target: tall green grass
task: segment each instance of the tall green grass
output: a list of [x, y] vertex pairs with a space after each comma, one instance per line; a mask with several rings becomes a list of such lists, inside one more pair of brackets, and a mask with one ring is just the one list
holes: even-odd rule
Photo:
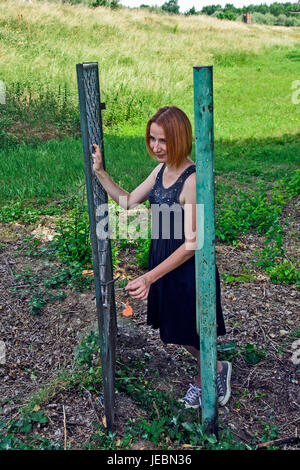
[[[59, 200], [81, 191], [81, 187], [85, 182], [81, 139], [69, 138], [61, 140], [51, 140], [38, 144], [25, 144], [0, 150], [0, 203], [5, 204], [13, 200], [26, 201], [38, 199]], [[285, 136], [277, 139], [273, 138], [229, 141], [221, 140], [215, 142], [215, 169], [216, 175], [226, 175], [247, 186], [251, 186], [258, 181], [275, 182], [294, 170], [299, 166], [300, 142], [299, 134], [295, 137]], [[134, 129], [129, 129], [127, 134], [124, 128], [122, 132], [106, 132], [104, 136], [104, 146], [107, 171], [117, 183], [128, 191], [132, 190], [145, 179], [157, 163], [147, 154], [144, 137], [130, 133]], [[194, 149], [191, 157], [194, 159]]]
[[144, 140], [144, 129], [149, 116], [160, 106], [174, 104], [183, 108], [193, 123], [193, 65], [214, 64], [214, 98], [215, 166], [217, 175], [230, 175], [240, 182], [250, 184], [255, 179], [275, 181], [299, 166], [299, 106], [292, 101], [292, 82], [299, 79], [298, 55], [299, 51], [297, 31], [292, 28], [259, 27], [221, 21], [206, 16], [178, 17], [124, 9], [117, 11], [105, 8], [90, 9], [85, 6], [42, 2], [24, 3], [0, 0], [0, 30], [2, 53], [0, 67], [0, 79], [5, 82], [7, 90], [6, 105], [0, 105], [0, 200], [2, 204], [15, 200], [23, 201], [48, 199], [55, 200], [70, 196], [84, 183], [84, 179], [75, 64], [86, 61], [99, 61], [101, 99], [107, 103], [103, 115], [105, 138], [105, 152], [107, 168], [114, 179], [128, 190], [133, 190], [149, 173], [156, 163], [147, 155]]
[[146, 121], [159, 106], [175, 104], [183, 108], [193, 121], [193, 81], [192, 66], [212, 63], [214, 71], [215, 139], [239, 139], [281, 135], [299, 130], [296, 105], [292, 101], [292, 82], [299, 79], [298, 64], [294, 59], [295, 53], [299, 48], [297, 30], [292, 28], [277, 29], [270, 26], [251, 26], [224, 21], [201, 15], [192, 17], [161, 15], [142, 10], [132, 10], [123, 9], [116, 11], [101, 7], [92, 10], [83, 5], [74, 5], [33, 1], [32, 4], [0, 0], [0, 28], [1, 50], [0, 79], [5, 82], [7, 90], [7, 104], [0, 106], [0, 137], [2, 146], [35, 140], [40, 135], [44, 141], [50, 136], [59, 137], [79, 135], [79, 116], [75, 65], [80, 62], [95, 61], [99, 63], [102, 100], [106, 102], [104, 125], [108, 128], [127, 125], [138, 126]]
[[54, 140], [48, 141], [37, 146], [31, 145], [17, 145], [13, 148], [1, 150], [0, 155], [1, 164], [0, 168], [1, 196], [2, 201], [15, 199], [22, 200], [28, 200], [36, 198], [60, 198], [74, 190], [75, 186], [80, 186], [84, 181], [82, 152], [80, 141], [68, 139], [59, 142]]

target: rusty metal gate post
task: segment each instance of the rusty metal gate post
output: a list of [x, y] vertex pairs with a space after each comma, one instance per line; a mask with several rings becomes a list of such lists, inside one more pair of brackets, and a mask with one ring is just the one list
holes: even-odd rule
[[90, 226], [90, 235], [92, 251], [99, 333], [104, 395], [104, 401], [107, 429], [113, 431], [114, 419], [115, 391], [115, 356], [116, 334], [116, 315], [111, 246], [109, 235], [109, 227], [106, 222], [108, 213], [108, 198], [106, 192], [93, 172], [93, 164], [91, 156], [93, 143], [99, 145], [104, 159], [102, 120], [101, 111], [105, 106], [100, 99], [98, 63], [84, 63], [76, 65], [82, 138], [89, 218]]
[[194, 67], [194, 97], [195, 131], [196, 175], [197, 197], [197, 249], [195, 253], [196, 272], [197, 312], [197, 327], [200, 339], [201, 382], [202, 390], [202, 424], [211, 433], [218, 434], [218, 408], [216, 378], [217, 371], [216, 334], [216, 297], [215, 274], [215, 232], [214, 209], [214, 144], [213, 121], [213, 79], [211, 65], [201, 67]]

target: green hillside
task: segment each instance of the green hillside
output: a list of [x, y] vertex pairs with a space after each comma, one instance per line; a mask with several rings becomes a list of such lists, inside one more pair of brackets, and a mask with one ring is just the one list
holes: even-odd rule
[[[106, 102], [106, 109], [103, 113], [108, 153], [108, 167], [116, 179], [130, 189], [139, 183], [153, 167], [153, 160], [145, 159], [146, 151], [143, 139], [145, 124], [158, 107], [173, 104], [183, 108], [193, 122], [193, 66], [214, 65], [214, 117], [217, 172], [235, 172], [239, 178], [248, 174], [276, 179], [295, 167], [299, 152], [299, 109], [297, 84], [300, 58], [299, 29], [261, 25], [248, 25], [201, 15], [193, 16], [161, 15], [144, 10], [89, 8], [83, 4], [74, 5], [34, 1], [30, 3], [10, 0], [0, 0], [0, 32], [1, 46], [0, 79], [6, 85], [6, 104], [1, 106], [0, 134], [2, 151], [2, 198], [43, 196], [52, 197], [58, 192], [66, 193], [82, 179], [82, 163], [76, 73], [76, 63], [96, 60], [99, 64], [102, 100]], [[48, 163], [60, 159], [71, 148], [72, 158], [54, 167]], [[16, 151], [19, 143], [35, 144], [41, 142], [46, 142], [30, 152], [26, 146]], [[38, 155], [22, 159], [24, 167], [20, 174], [20, 155]], [[40, 182], [39, 188], [34, 183], [37, 177]], [[12, 184], [18, 180], [17, 190]], [[28, 180], [22, 181], [25, 173]], [[48, 139], [55, 140], [48, 145]]]
[[[44, 121], [46, 113], [54, 125], [59, 119], [59, 110], [64, 106], [70, 125], [77, 104], [75, 63], [86, 61], [99, 61], [101, 86], [107, 106], [105, 122], [108, 126], [127, 123], [140, 124], [159, 106], [172, 103], [182, 107], [193, 117], [193, 97], [192, 66], [213, 64], [214, 70], [215, 127], [216, 139], [261, 136], [279, 136], [285, 133], [298, 131], [297, 109], [292, 100], [292, 82], [299, 79], [299, 29], [258, 25], [247, 25], [208, 17], [203, 15], [192, 17], [161, 15], [142, 10], [121, 9], [116, 11], [101, 7], [94, 9], [85, 6], [42, 2], [25, 3], [9, 0], [0, 2], [1, 67], [0, 79], [5, 82], [7, 89], [7, 109], [14, 101], [15, 107], [35, 108], [35, 115], [39, 115], [39, 101], [43, 102], [40, 120]], [[25, 117], [28, 124], [28, 109]]]

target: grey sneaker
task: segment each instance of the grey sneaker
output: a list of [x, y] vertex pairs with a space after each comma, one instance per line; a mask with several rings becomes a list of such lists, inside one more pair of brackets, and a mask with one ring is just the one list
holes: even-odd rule
[[185, 408], [192, 408], [196, 409], [200, 407], [201, 407], [201, 388], [200, 388], [196, 385], [190, 384], [189, 388], [184, 398], [179, 399], [179, 402], [185, 403]]
[[223, 406], [227, 403], [229, 399], [231, 394], [231, 390], [230, 383], [232, 367], [231, 363], [226, 361], [222, 361], [222, 369], [221, 371], [217, 373], [217, 385], [218, 397], [218, 401], [221, 406]]

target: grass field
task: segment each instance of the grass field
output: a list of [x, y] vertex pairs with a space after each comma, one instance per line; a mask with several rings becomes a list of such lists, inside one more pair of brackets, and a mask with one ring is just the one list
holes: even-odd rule
[[[0, 150], [1, 168], [0, 166], [1, 197], [2, 203], [14, 200], [25, 201], [38, 199], [40, 204], [42, 199], [56, 199], [73, 193], [84, 181], [82, 147], [80, 139], [71, 138], [58, 141], [54, 140], [44, 142], [37, 146], [26, 144]], [[239, 140], [235, 141], [217, 141], [215, 147], [215, 167], [216, 175], [229, 175], [244, 184], [252, 184], [261, 181], [268, 181], [273, 182], [283, 177], [294, 170], [299, 162], [299, 141], [287, 136], [279, 138], [254, 139], [244, 142]], [[105, 150], [107, 157], [107, 167], [114, 180], [126, 189], [131, 190], [148, 175], [156, 163], [147, 155], [143, 137], [138, 135], [134, 136], [119, 135], [107, 133], [105, 137]]]
[[93, 9], [80, 4], [75, 6], [65, 4], [41, 2], [23, 3], [11, 0], [0, 3], [1, 66], [0, 77], [7, 87], [6, 103], [1, 105], [0, 135], [2, 142], [0, 149], [0, 201], [6, 206], [4, 220], [8, 220], [9, 206], [17, 201], [24, 207], [32, 202], [37, 209], [50, 202], [70, 197], [83, 185], [84, 177], [76, 78], [76, 62], [99, 61], [102, 100], [107, 103], [103, 115], [105, 136], [104, 140], [107, 169], [116, 182], [128, 190], [135, 188], [149, 173], [156, 163], [147, 155], [144, 140], [145, 123], [160, 105], [174, 104], [183, 108], [193, 123], [193, 66], [208, 64], [214, 65], [214, 108], [215, 160], [217, 204], [230, 204], [230, 193], [238, 189], [259, 191], [269, 185], [269, 189], [285, 178], [285, 184], [295, 185], [297, 178], [295, 171], [299, 167], [300, 139], [298, 89], [300, 51], [299, 44], [299, 29], [245, 24], [221, 20], [205, 16], [189, 17], [156, 14], [141, 10], [122, 9], [115, 11], [101, 7]]
[[[20, 218], [26, 221], [36, 220], [39, 214], [57, 213], [59, 201], [68, 201], [68, 208], [81, 195], [84, 177], [76, 78], [76, 63], [94, 61], [99, 63], [102, 100], [106, 102], [106, 109], [103, 113], [106, 166], [115, 181], [130, 192], [149, 174], [155, 163], [147, 154], [144, 141], [145, 123], [160, 105], [174, 104], [183, 108], [193, 123], [193, 65], [214, 65], [214, 111], [216, 192], [216, 234], [222, 241], [233, 242], [243, 233], [253, 230], [272, 235], [272, 259], [282, 253], [282, 231], [278, 218], [286, 203], [299, 192], [299, 172], [300, 138], [298, 89], [300, 51], [299, 44], [299, 29], [246, 24], [218, 20], [207, 16], [188, 17], [157, 14], [142, 10], [121, 9], [116, 11], [101, 7], [94, 9], [84, 6], [42, 2], [25, 3], [0, 1], [1, 77], [7, 88], [6, 104], [1, 105], [0, 137], [3, 141], [0, 150], [1, 220], [5, 222]], [[147, 245], [140, 250], [147, 252]]]
[[209, 64], [214, 65], [214, 84], [216, 173], [235, 172], [238, 178], [252, 176], [275, 179], [296, 167], [299, 154], [299, 104], [294, 104], [292, 84], [299, 79], [299, 28], [289, 28], [242, 24], [219, 20], [205, 16], [185, 17], [152, 14], [145, 11], [123, 9], [116, 11], [100, 7], [93, 10], [82, 5], [72, 6], [64, 4], [34, 2], [30, 4], [11, 0], [0, 2], [1, 53], [0, 78], [7, 87], [6, 105], [1, 105], [0, 137], [2, 141], [1, 157], [1, 200], [40, 197], [55, 198], [74, 190], [79, 181], [84, 180], [79, 129], [79, 116], [75, 65], [81, 61], [99, 61], [102, 98], [108, 107], [104, 112], [106, 160], [108, 168], [119, 182], [131, 190], [147, 175], [153, 164], [146, 154], [143, 138], [145, 124], [150, 115], [160, 106], [174, 104], [182, 107], [193, 122], [193, 66]]
[[[109, 127], [129, 123], [139, 127], [159, 106], [172, 103], [182, 107], [193, 120], [193, 97], [192, 66], [197, 65], [214, 64], [215, 139], [224, 138], [231, 139], [274, 136], [297, 130], [297, 125], [291, 87], [293, 81], [298, 79], [297, 73], [299, 58], [297, 31], [289, 29], [282, 31], [253, 26], [254, 34], [247, 26], [207, 18], [195, 20], [187, 18], [162, 17], [138, 12], [113, 12], [100, 9], [95, 12], [81, 7], [51, 6], [49, 14], [45, 6], [36, 8], [37, 20], [30, 10], [35, 8], [29, 5], [21, 13], [14, 9], [8, 22], [7, 33], [2, 40], [2, 79], [16, 97], [20, 94], [20, 101], [44, 102], [40, 120], [55, 104], [63, 106], [67, 103], [71, 109], [77, 106], [75, 63], [86, 61], [98, 61], [100, 68], [100, 81], [107, 107], [104, 120]], [[72, 46], [74, 28], [78, 47]], [[52, 14], [56, 25], [54, 31], [51, 21]]]
[[[214, 449], [251, 448], [257, 443], [296, 433], [299, 421], [296, 400], [298, 379], [291, 359], [291, 342], [299, 339], [296, 308], [296, 286], [299, 281], [297, 254], [299, 231], [297, 223], [297, 200], [300, 190], [300, 147], [299, 100], [300, 62], [299, 28], [249, 25], [202, 16], [191, 17], [160, 15], [141, 10], [93, 8], [51, 2], [0, 0], [0, 81], [6, 85], [6, 102], [0, 106], [0, 254], [2, 327], [1, 338], [8, 338], [7, 371], [5, 365], [0, 371], [3, 382], [0, 423], [0, 449], [46, 449], [65, 448], [130, 449], [140, 436], [160, 449], [210, 448]], [[198, 415], [185, 416], [174, 408], [172, 395], [166, 394], [176, 363], [180, 379], [183, 372], [190, 377], [192, 364], [182, 366], [180, 355], [164, 370], [167, 384], [157, 371], [166, 361], [161, 346], [151, 345], [150, 352], [140, 357], [129, 340], [119, 337], [125, 363], [118, 363], [116, 387], [123, 396], [118, 434], [106, 434], [103, 419], [95, 435], [91, 435], [92, 423], [84, 428], [88, 414], [94, 422], [102, 383], [98, 339], [93, 334], [83, 338], [78, 352], [78, 333], [85, 333], [94, 319], [93, 279], [83, 277], [83, 270], [92, 268], [88, 215], [83, 200], [84, 174], [76, 79], [76, 63], [90, 61], [99, 62], [102, 101], [107, 103], [103, 112], [105, 154], [107, 170], [116, 182], [130, 191], [142, 181], [156, 164], [147, 154], [144, 139], [145, 124], [158, 107], [172, 104], [183, 108], [193, 122], [193, 66], [214, 65], [215, 190], [217, 255], [220, 261], [229, 343], [222, 344], [224, 357], [236, 363], [230, 412], [219, 416], [235, 430], [245, 431], [246, 440], [223, 435], [220, 442], [201, 434]], [[147, 268], [149, 240], [117, 240], [112, 241], [113, 263], [121, 277], [116, 291], [120, 318], [125, 286], [128, 279]], [[144, 305], [135, 305], [135, 318], [144, 344]], [[57, 431], [64, 421], [58, 409], [66, 404], [68, 443]], [[78, 422], [71, 423], [72, 413]], [[84, 390], [92, 402], [84, 398]]]

